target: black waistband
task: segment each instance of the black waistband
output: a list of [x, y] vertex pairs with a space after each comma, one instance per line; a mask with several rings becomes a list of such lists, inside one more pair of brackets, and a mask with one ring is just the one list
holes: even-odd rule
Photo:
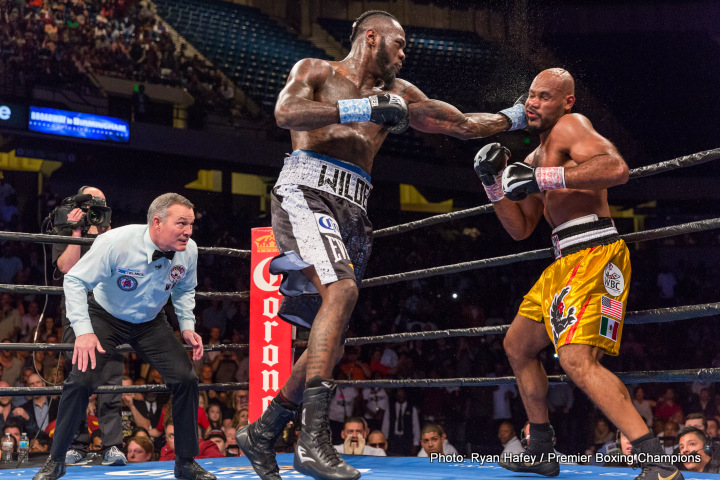
[[565, 228], [552, 235], [552, 242], [556, 259], [576, 253], [585, 249], [597, 246], [608, 245], [620, 240], [618, 233], [611, 218], [607, 217], [602, 217], [595, 221], [576, 225]]

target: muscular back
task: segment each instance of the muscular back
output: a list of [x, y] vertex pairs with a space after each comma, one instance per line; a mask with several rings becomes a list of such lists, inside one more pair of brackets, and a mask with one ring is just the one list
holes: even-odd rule
[[[579, 141], [585, 141], [589, 140], [596, 143], [606, 143], [614, 149], [610, 143], [594, 131], [586, 118], [578, 114], [567, 114], [560, 119], [550, 132], [544, 142], [529, 155], [525, 161], [535, 167], [577, 167], [580, 163], [571, 157], [571, 149], [577, 146]], [[553, 228], [563, 223], [573, 219], [592, 214], [604, 217], [610, 217], [610, 212], [607, 197], [607, 189], [579, 189], [568, 188], [532, 194], [542, 202], [544, 215], [546, 219]]]

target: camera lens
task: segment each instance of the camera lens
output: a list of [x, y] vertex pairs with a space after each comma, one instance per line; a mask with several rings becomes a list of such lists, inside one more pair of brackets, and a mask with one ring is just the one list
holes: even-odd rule
[[97, 209], [90, 208], [87, 214], [88, 223], [91, 225], [101, 225], [104, 220], [104, 212], [96, 210]]

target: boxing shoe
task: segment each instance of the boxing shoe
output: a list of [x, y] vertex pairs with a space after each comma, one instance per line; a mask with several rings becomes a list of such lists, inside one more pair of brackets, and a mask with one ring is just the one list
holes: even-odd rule
[[53, 460], [51, 456], [49, 456], [42, 468], [34, 475], [32, 480], [56, 480], [61, 477], [66, 473], [66, 467], [65, 462], [61, 460], [59, 461]]
[[557, 460], [548, 458], [547, 454], [538, 454], [527, 451], [523, 453], [512, 457], [520, 457], [520, 461], [513, 461], [510, 456], [499, 460], [498, 465], [513, 472], [532, 473], [550, 477], [558, 476], [560, 472], [559, 463]]
[[360, 478], [360, 472], [346, 463], [339, 455], [332, 445], [329, 424], [329, 406], [336, 389], [335, 383], [331, 380], [317, 376], [309, 380], [303, 397], [302, 416], [302, 430], [298, 440], [293, 463], [295, 470], [302, 474], [313, 477], [317, 480], [356, 480]]
[[635, 443], [633, 451], [645, 455], [639, 455], [639, 460], [646, 460], [638, 462], [642, 470], [635, 480], [684, 480], [682, 473], [674, 465], [667, 463], [653, 462], [653, 457], [659, 458], [665, 453], [657, 437], [653, 437], [641, 442], [639, 446], [635, 449]]
[[548, 422], [545, 424], [531, 424], [530, 431], [529, 440], [524, 452], [518, 455], [512, 455], [504, 457], [498, 462], [498, 465], [513, 472], [532, 473], [550, 477], [558, 476], [560, 472], [559, 463], [555, 457], [550, 455], [554, 453], [554, 431]]
[[258, 420], [236, 432], [236, 440], [239, 447], [248, 459], [256, 473], [263, 480], [281, 480], [278, 466], [275, 459], [275, 446], [286, 425], [293, 419], [295, 413], [284, 408], [272, 400], [265, 411]]
[[192, 459], [184, 461], [176, 458], [174, 470], [174, 475], [176, 479], [193, 480], [216, 480], [216, 476], [212, 474], [204, 469]]

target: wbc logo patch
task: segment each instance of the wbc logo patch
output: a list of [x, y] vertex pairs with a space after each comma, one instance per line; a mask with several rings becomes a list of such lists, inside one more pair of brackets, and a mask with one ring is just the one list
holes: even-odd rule
[[603, 281], [606, 291], [611, 295], [616, 297], [622, 294], [625, 288], [625, 281], [621, 270], [616, 265], [609, 261], [603, 273]]

